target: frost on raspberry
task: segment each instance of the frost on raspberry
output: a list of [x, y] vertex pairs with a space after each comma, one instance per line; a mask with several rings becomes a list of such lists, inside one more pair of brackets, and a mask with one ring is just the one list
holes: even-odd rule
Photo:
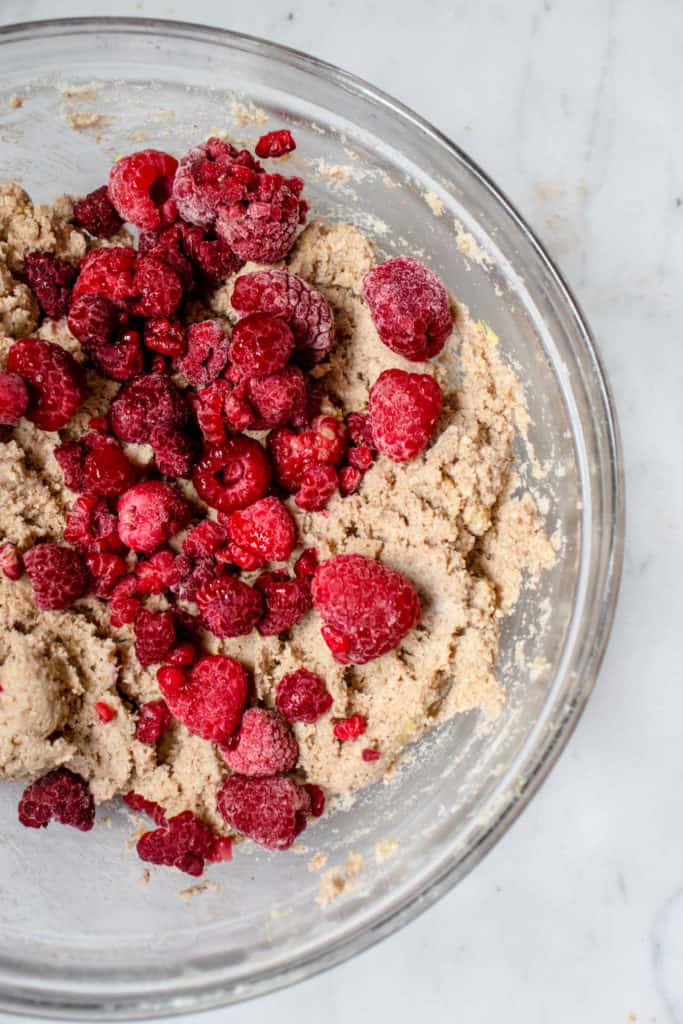
[[137, 842], [137, 853], [143, 861], [175, 868], [194, 877], [200, 876], [203, 872], [205, 863], [214, 848], [214, 837], [210, 828], [189, 810], [166, 820], [166, 824], [156, 830], [144, 833]]
[[143, 230], [157, 230], [177, 220], [177, 207], [172, 197], [173, 181], [177, 166], [177, 159], [166, 153], [152, 148], [121, 157], [113, 166], [110, 173], [108, 191], [109, 199], [122, 218]]
[[129, 443], [154, 443], [154, 439], [162, 432], [181, 429], [189, 422], [190, 406], [185, 396], [168, 377], [158, 374], [148, 374], [139, 377], [124, 386], [112, 403], [110, 414], [113, 432], [122, 440]]
[[293, 627], [311, 607], [310, 585], [308, 580], [299, 578], [290, 578], [285, 572], [263, 572], [254, 582], [254, 587], [262, 593], [265, 599], [266, 611], [258, 624], [258, 631], [263, 636], [277, 635]]
[[206, 320], [190, 325], [187, 331], [187, 352], [177, 363], [178, 368], [192, 385], [197, 388], [205, 388], [221, 375], [228, 362], [229, 342], [224, 329], [215, 320]]
[[119, 534], [124, 544], [136, 551], [150, 553], [163, 545], [175, 534], [189, 523], [191, 516], [191, 509], [185, 498], [171, 485], [160, 481], [148, 480], [130, 487], [118, 501]]
[[218, 794], [218, 806], [221, 813], [230, 826], [263, 847], [273, 850], [283, 850], [289, 848], [305, 826], [307, 817], [311, 812], [311, 798], [306, 789], [287, 777], [279, 776], [252, 778], [236, 774], [226, 779]]
[[175, 579], [170, 588], [174, 594], [178, 596], [181, 601], [188, 602], [195, 602], [198, 590], [204, 583], [214, 579], [221, 574], [215, 558], [208, 556], [192, 558], [187, 555], [183, 554], [176, 557], [174, 565]]
[[71, 305], [67, 320], [67, 325], [72, 335], [79, 340], [83, 348], [89, 351], [96, 349], [112, 341], [117, 328], [120, 322], [120, 313], [116, 306], [106, 296], [88, 293], [82, 295], [75, 299]]
[[363, 294], [380, 337], [389, 348], [412, 361], [424, 361], [436, 355], [442, 348], [453, 327], [453, 319], [446, 289], [437, 276], [418, 260], [412, 257], [396, 257], [374, 268], [365, 275], [363, 282]]
[[143, 609], [137, 615], [134, 626], [136, 656], [141, 665], [146, 666], [164, 661], [176, 641], [175, 617], [171, 610], [153, 612]]
[[379, 450], [395, 462], [405, 462], [415, 457], [426, 448], [431, 439], [441, 412], [442, 396], [438, 382], [428, 374], [408, 373], [399, 369], [385, 370], [375, 382], [370, 392], [369, 413], [374, 443]]
[[306, 368], [324, 360], [329, 354], [335, 342], [335, 329], [332, 311], [326, 299], [305, 281], [286, 270], [266, 270], [240, 275], [235, 282], [230, 303], [241, 314], [266, 313], [283, 318], [291, 328], [295, 339], [295, 358]]
[[157, 552], [147, 559], [139, 559], [136, 565], [135, 570], [138, 582], [138, 589], [140, 594], [162, 594], [176, 582], [178, 575], [176, 564], [176, 555], [169, 547]]
[[199, 496], [210, 506], [227, 513], [244, 508], [263, 497], [268, 492], [271, 476], [271, 468], [266, 450], [255, 440], [248, 437], [234, 437], [227, 440], [223, 445], [209, 446], [195, 467], [193, 475], [193, 482]]
[[90, 581], [86, 565], [78, 552], [70, 548], [50, 543], [41, 543], [31, 548], [23, 557], [25, 567], [33, 587], [34, 601], [37, 607], [44, 610], [63, 610], [87, 593]]
[[24, 258], [24, 269], [29, 284], [42, 310], [48, 317], [61, 318], [67, 314], [70, 302], [71, 292], [77, 273], [72, 265], [50, 253], [36, 251], [27, 253]]
[[171, 713], [177, 718], [193, 733], [210, 742], [221, 743], [231, 737], [238, 727], [247, 701], [248, 683], [246, 672], [240, 663], [226, 655], [207, 655], [200, 658], [188, 672], [180, 668], [165, 666], [156, 671], [159, 687]]
[[264, 313], [255, 313], [244, 317], [234, 326], [230, 346], [231, 375], [234, 373], [238, 379], [265, 376], [285, 368], [294, 347], [294, 338], [291, 330], [283, 319]]
[[214, 226], [219, 203], [234, 202], [242, 196], [247, 183], [254, 179], [259, 166], [247, 153], [246, 158], [238, 159], [240, 155], [232, 145], [214, 136], [188, 151], [180, 160], [174, 180], [173, 193], [180, 216], [191, 225], [207, 228]]
[[333, 699], [324, 682], [319, 676], [305, 668], [301, 668], [282, 677], [276, 687], [275, 705], [278, 710], [288, 721], [312, 724], [332, 707]]
[[53, 431], [63, 427], [75, 413], [86, 397], [86, 391], [82, 370], [70, 354], [55, 343], [33, 338], [20, 338], [12, 344], [7, 357], [7, 371], [17, 374], [28, 386], [30, 400], [25, 415], [41, 430]]
[[177, 311], [183, 297], [183, 287], [182, 282], [175, 269], [159, 257], [152, 255], [145, 255], [138, 258], [133, 278], [133, 284], [138, 300], [132, 305], [132, 312], [141, 317], [172, 317]]
[[298, 758], [298, 745], [289, 727], [280, 715], [273, 711], [258, 707], [245, 710], [238, 732], [225, 744], [221, 748], [224, 759], [233, 772], [250, 777], [261, 777], [289, 771], [294, 767]]
[[224, 576], [204, 582], [197, 591], [196, 599], [204, 626], [218, 637], [234, 637], [248, 635], [261, 619], [265, 611], [263, 595], [243, 581], [230, 576]]
[[235, 202], [221, 204], [218, 208], [215, 226], [217, 235], [224, 240], [241, 259], [262, 263], [274, 263], [286, 256], [294, 243], [299, 225], [305, 222], [307, 204], [299, 198], [303, 183], [298, 177], [285, 178], [278, 174], [258, 173]]
[[244, 508], [229, 515], [227, 524], [231, 541], [240, 547], [258, 556], [261, 565], [273, 561], [287, 561], [296, 542], [296, 528], [293, 518], [284, 504], [277, 497], [265, 497]]
[[104, 238], [109, 238], [120, 230], [124, 222], [111, 202], [108, 193], [108, 189], [106, 185], [93, 191], [74, 204], [74, 220], [77, 225], [95, 237]]
[[17, 373], [0, 372], [0, 425], [14, 425], [27, 411], [30, 399], [28, 390], [24, 381]]
[[228, 532], [225, 526], [218, 522], [207, 518], [200, 522], [187, 533], [183, 541], [183, 553], [191, 558], [195, 559], [204, 556], [211, 556], [227, 542]]
[[137, 289], [134, 282], [134, 276], [138, 254], [134, 248], [126, 246], [94, 248], [82, 260], [79, 267], [79, 275], [73, 288], [72, 297], [74, 301], [85, 294], [96, 294], [108, 299], [118, 307], [125, 310], [137, 296]]
[[59, 767], [40, 778], [25, 789], [19, 803], [18, 812], [19, 820], [25, 827], [36, 828], [46, 827], [51, 819], [82, 831], [89, 831], [93, 827], [95, 816], [95, 803], [85, 780], [75, 773], [64, 767]]

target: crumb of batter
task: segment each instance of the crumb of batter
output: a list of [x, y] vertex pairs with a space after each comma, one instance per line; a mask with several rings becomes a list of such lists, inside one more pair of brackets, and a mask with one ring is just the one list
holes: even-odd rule
[[322, 869], [327, 864], [328, 858], [328, 854], [323, 851], [317, 851], [310, 859], [307, 864], [307, 869], [311, 872], [316, 872]]
[[320, 907], [324, 908], [344, 894], [348, 894], [354, 887], [357, 879], [363, 869], [364, 860], [361, 854], [350, 851], [345, 862], [328, 870], [322, 876], [316, 901]]
[[13, 109], [18, 109], [23, 106], [24, 100], [22, 96], [15, 93], [11, 94], [8, 100], [8, 105]]
[[380, 864], [395, 854], [399, 847], [398, 841], [391, 839], [383, 839], [376, 844], [374, 852], [376, 864]]
[[439, 217], [443, 215], [444, 211], [444, 206], [442, 200], [436, 193], [429, 191], [423, 194], [423, 196], [427, 204], [431, 210], [435, 217]]

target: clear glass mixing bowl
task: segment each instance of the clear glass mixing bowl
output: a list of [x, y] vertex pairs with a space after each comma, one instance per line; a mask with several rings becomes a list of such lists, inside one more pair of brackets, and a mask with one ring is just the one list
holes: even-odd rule
[[[487, 733], [475, 714], [464, 716], [420, 744], [414, 760], [391, 782], [364, 793], [349, 812], [340, 811], [306, 832], [309, 855], [264, 853], [242, 847], [231, 864], [213, 867], [208, 876], [220, 884], [185, 902], [176, 895], [186, 883], [174, 872], [159, 872], [143, 887], [140, 862], [125, 843], [131, 824], [118, 809], [88, 837], [52, 826], [47, 834], [22, 830], [16, 820], [17, 786], [0, 786], [0, 1007], [50, 1016], [116, 1018], [186, 1011], [239, 1000], [293, 982], [341, 961], [394, 931], [436, 900], [476, 865], [530, 799], [568, 739], [592, 688], [614, 612], [622, 553], [622, 487], [619, 443], [609, 393], [588, 327], [568, 288], [532, 233], [501, 193], [460, 150], [415, 114], [365, 83], [311, 57], [249, 37], [187, 24], [118, 19], [37, 22], [0, 30], [0, 179], [16, 178], [41, 202], [59, 191], [86, 192], [101, 183], [114, 156], [147, 145], [178, 152], [218, 127], [251, 142], [267, 127], [293, 127], [299, 147], [289, 167], [305, 175], [314, 215], [350, 220], [369, 232], [386, 253], [419, 249], [456, 295], [497, 332], [504, 356], [515, 366], [526, 388], [536, 459], [551, 470], [534, 487], [548, 499], [548, 526], [563, 533], [563, 556], [536, 589], [527, 589], [514, 614], [504, 621], [500, 673], [509, 690], [508, 707]], [[363, 855], [365, 866], [354, 889], [322, 911], [315, 902], [318, 878], [306, 868], [310, 851], [327, 850], [330, 866], [345, 859], [349, 848]], [[398, 842], [392, 857], [377, 860], [375, 846], [386, 839]], [[529, 622], [545, 624], [527, 641]], [[8, 104], [12, 93], [24, 98], [21, 108]]]

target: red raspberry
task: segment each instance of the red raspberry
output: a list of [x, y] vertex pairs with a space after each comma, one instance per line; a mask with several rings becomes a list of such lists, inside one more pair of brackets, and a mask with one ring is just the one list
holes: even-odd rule
[[39, 543], [23, 555], [25, 568], [33, 586], [34, 602], [40, 610], [60, 610], [69, 607], [73, 602], [86, 594], [89, 587], [89, 578], [87, 568], [80, 555], [73, 549], [50, 543]]
[[311, 804], [310, 814], [314, 817], [319, 817], [324, 813], [325, 805], [325, 797], [324, 792], [320, 786], [313, 784], [305, 784], [305, 788], [309, 796]]
[[146, 317], [172, 317], [177, 310], [182, 300], [183, 290], [182, 282], [174, 268], [156, 256], [146, 255], [138, 258], [133, 280], [135, 290], [139, 298], [131, 309], [136, 315]]
[[297, 491], [301, 483], [303, 475], [307, 467], [316, 462], [316, 449], [315, 438], [312, 431], [306, 431], [298, 435], [286, 428], [279, 428], [271, 431], [268, 436], [267, 443], [268, 452], [273, 462], [277, 483], [286, 490], [293, 492]]
[[360, 444], [349, 450], [347, 457], [350, 466], [356, 469], [362, 474], [368, 471], [372, 465], [374, 460], [374, 455], [372, 449], [366, 444]]
[[284, 320], [261, 312], [243, 317], [234, 327], [230, 345], [231, 375], [234, 371], [237, 379], [244, 377], [259, 377], [274, 373], [284, 368], [288, 361], [294, 347], [294, 338], [292, 332]]
[[14, 545], [9, 542], [4, 542], [0, 544], [0, 570], [7, 579], [14, 581], [20, 579], [23, 574], [23, 561], [21, 556]]
[[372, 445], [372, 434], [370, 426], [369, 416], [365, 413], [354, 412], [349, 414], [346, 418], [346, 423], [349, 437], [352, 442], [357, 445]]
[[99, 719], [104, 725], [111, 721], [116, 717], [116, 711], [110, 705], [103, 701], [99, 701], [94, 703], [94, 708]]
[[189, 673], [177, 668], [162, 667], [157, 672], [159, 687], [172, 714], [177, 718], [193, 733], [211, 742], [219, 743], [228, 739], [238, 728], [247, 699], [248, 691], [248, 682], [245, 670], [236, 660], [224, 655], [206, 655], [198, 660]]
[[244, 509], [231, 514], [227, 523], [231, 540], [240, 547], [260, 556], [261, 564], [273, 561], [287, 561], [296, 542], [296, 526], [291, 515], [283, 503], [277, 497], [265, 497]]
[[134, 248], [125, 246], [99, 248], [92, 250], [82, 259], [79, 269], [79, 275], [74, 286], [72, 296], [74, 301], [85, 294], [97, 294], [108, 299], [121, 309], [126, 309], [137, 295], [137, 290], [134, 283], [134, 275], [137, 258], [137, 254]]
[[172, 197], [173, 179], [178, 165], [175, 158], [164, 152], [152, 149], [148, 149], [122, 157], [114, 164], [110, 172], [108, 192], [110, 201], [123, 219], [143, 230], [157, 230], [177, 220], [177, 208]]
[[351, 466], [344, 466], [339, 471], [338, 477], [339, 479], [339, 489], [342, 496], [347, 496], [356, 492], [361, 482], [363, 474], [357, 469]]
[[333, 699], [321, 678], [304, 667], [284, 676], [277, 684], [275, 704], [278, 710], [288, 721], [312, 724], [332, 707]]
[[194, 437], [180, 430], [170, 430], [159, 432], [152, 440], [156, 464], [159, 471], [163, 476], [189, 478], [191, 474], [198, 455], [198, 447]]
[[120, 627], [133, 623], [141, 607], [141, 602], [138, 595], [137, 580], [133, 574], [123, 577], [113, 588], [109, 597], [110, 613], [110, 622], [113, 627]]
[[342, 461], [347, 449], [347, 433], [346, 428], [342, 421], [331, 415], [319, 415], [312, 421], [311, 428], [314, 435], [314, 448], [316, 461], [333, 465], [338, 465]]
[[92, 417], [88, 422], [88, 428], [92, 431], [104, 434], [110, 434], [110, 425], [108, 415], [97, 417]]
[[198, 425], [207, 443], [212, 444], [220, 444], [227, 439], [225, 416], [225, 404], [231, 390], [228, 382], [223, 379], [218, 379], [195, 395], [193, 403]]
[[19, 803], [18, 812], [19, 820], [23, 826], [34, 828], [46, 827], [53, 818], [59, 823], [76, 828], [81, 831], [89, 831], [93, 827], [95, 816], [95, 804], [87, 784], [83, 778], [64, 767], [58, 767], [34, 782], [25, 789]]
[[262, 263], [274, 263], [286, 256], [295, 241], [298, 225], [304, 222], [307, 205], [298, 198], [303, 184], [296, 178], [287, 179], [277, 174], [267, 174], [262, 172], [255, 176], [255, 182], [249, 184], [238, 201], [219, 206], [215, 227], [217, 235], [224, 240], [241, 259]]
[[258, 631], [263, 636], [275, 635], [281, 633], [295, 625], [311, 606], [310, 588], [308, 580], [292, 578], [281, 572], [267, 572], [261, 574], [254, 582], [254, 587], [263, 594], [266, 605], [266, 613], [258, 624]]
[[165, 663], [170, 666], [180, 668], [184, 668], [193, 665], [197, 657], [197, 650], [194, 644], [190, 641], [183, 641], [183, 642], [175, 644], [165, 657]]
[[217, 205], [221, 202], [230, 202], [242, 196], [245, 186], [240, 182], [241, 172], [248, 171], [253, 178], [258, 166], [251, 158], [245, 163], [237, 164], [238, 151], [231, 145], [213, 136], [205, 142], [192, 148], [180, 160], [174, 181], [173, 194], [181, 217], [191, 224], [206, 228], [211, 227], [215, 221]]
[[53, 431], [64, 426], [79, 407], [86, 396], [82, 370], [70, 354], [54, 343], [32, 338], [22, 338], [12, 344], [7, 357], [7, 370], [20, 376], [29, 386], [30, 403], [26, 415], [40, 430]]
[[109, 238], [120, 230], [124, 222], [112, 204], [108, 194], [108, 186], [101, 186], [74, 204], [74, 220], [77, 225], [95, 237]]
[[403, 462], [414, 458], [426, 448], [430, 441], [441, 412], [442, 398], [440, 387], [434, 378], [426, 374], [408, 373], [398, 369], [384, 371], [375, 382], [370, 392], [369, 411], [374, 441], [377, 448], [395, 462]]
[[205, 859], [211, 863], [215, 863], [232, 860], [232, 850], [233, 842], [231, 837], [227, 836], [222, 836], [215, 839], [211, 850]]
[[453, 320], [446, 289], [437, 276], [416, 258], [406, 256], [391, 259], [369, 271], [363, 279], [363, 294], [380, 337], [389, 348], [412, 361], [424, 361], [436, 355], [442, 348], [452, 330]]
[[129, 808], [135, 812], [141, 812], [146, 814], [155, 821], [157, 825], [164, 825], [166, 822], [166, 814], [164, 808], [154, 801], [148, 800], [132, 791], [128, 791], [122, 798]]
[[223, 757], [233, 772], [250, 777], [261, 777], [289, 771], [294, 767], [298, 758], [298, 745], [288, 725], [276, 712], [257, 707], [246, 710], [243, 715], [239, 731], [225, 744], [221, 746]]
[[392, 650], [415, 625], [420, 617], [420, 602], [412, 584], [398, 572], [372, 559], [355, 554], [335, 556], [321, 563], [313, 579], [312, 588], [313, 604], [320, 613], [326, 625], [324, 638], [333, 651], [336, 660], [344, 664], [363, 664]]
[[137, 614], [134, 626], [136, 655], [141, 665], [145, 666], [162, 662], [176, 641], [175, 619], [172, 611], [151, 612], [144, 609]]
[[169, 484], [158, 481], [149, 480], [135, 485], [127, 490], [118, 501], [119, 527], [119, 535], [126, 546], [141, 552], [150, 553], [164, 544], [187, 524], [191, 517], [191, 509], [185, 498]]
[[312, 579], [319, 563], [317, 549], [311, 547], [305, 549], [294, 564], [294, 572], [297, 577], [306, 580]]
[[225, 282], [228, 278], [242, 267], [243, 262], [222, 239], [216, 238], [213, 234], [195, 226], [185, 228], [183, 232], [183, 241], [185, 250], [197, 269], [209, 286], [216, 287]]
[[187, 354], [177, 361], [178, 368], [192, 385], [198, 388], [204, 388], [221, 375], [228, 362], [229, 342], [224, 330], [216, 321], [207, 320], [190, 325], [187, 331]]
[[235, 637], [249, 634], [264, 614], [264, 604], [262, 594], [242, 581], [231, 576], [225, 576], [202, 583], [196, 594], [196, 600], [204, 626], [218, 637]]
[[333, 732], [335, 737], [341, 741], [347, 741], [357, 738], [365, 732], [366, 726], [365, 718], [359, 714], [355, 714], [347, 718], [341, 719], [334, 725]]
[[184, 395], [169, 378], [158, 374], [149, 374], [137, 378], [122, 388], [112, 404], [110, 414], [113, 432], [123, 441], [133, 443], [150, 443], [160, 432], [182, 428], [188, 421], [190, 413], [189, 405]]
[[290, 365], [282, 370], [266, 376], [243, 380], [225, 400], [225, 414], [231, 426], [236, 430], [266, 430], [283, 426], [288, 423], [299, 426], [307, 420], [307, 397], [304, 376], [298, 367]]
[[273, 131], [266, 134], [259, 138], [256, 145], [255, 150], [256, 155], [261, 158], [274, 158], [279, 157], [294, 150], [297, 147], [290, 131], [282, 128], [281, 130]]
[[146, 348], [172, 358], [177, 358], [183, 356], [187, 347], [185, 328], [181, 322], [164, 318], [155, 318], [146, 320], [144, 328], [144, 344]]
[[0, 372], [0, 425], [13, 425], [27, 412], [29, 405], [29, 392], [23, 379], [18, 374], [9, 372]]
[[335, 339], [334, 321], [332, 311], [326, 299], [300, 278], [285, 270], [267, 270], [240, 275], [235, 282], [231, 300], [234, 308], [242, 314], [261, 312], [282, 317], [289, 325], [295, 337], [295, 356], [302, 365], [309, 366], [324, 360], [332, 349]]
[[182, 250], [184, 233], [184, 225], [175, 223], [160, 232], [150, 231], [140, 233], [138, 249], [140, 255], [153, 256], [165, 263], [175, 271], [184, 289], [189, 289], [193, 282], [193, 270], [190, 262]]
[[264, 496], [269, 488], [271, 476], [270, 463], [265, 449], [254, 439], [246, 437], [235, 437], [227, 440], [224, 445], [208, 447], [193, 471], [193, 482], [198, 494], [208, 505], [223, 512], [232, 512], [246, 507]]
[[85, 488], [101, 495], [108, 496], [116, 496], [129, 488], [136, 481], [138, 474], [137, 469], [128, 459], [118, 444], [113, 442], [100, 445], [87, 454], [83, 466], [83, 483]]
[[234, 542], [230, 542], [223, 548], [218, 551], [216, 556], [219, 561], [233, 564], [244, 571], [249, 572], [262, 567], [263, 563], [261, 556], [247, 549], [242, 548]]
[[115, 585], [127, 572], [125, 560], [114, 553], [92, 551], [86, 554], [85, 558], [88, 569], [94, 582], [94, 594], [100, 598], [109, 598]]
[[110, 379], [121, 382], [130, 380], [142, 373], [144, 367], [142, 344], [138, 330], [125, 330], [118, 338], [111, 342], [93, 347], [90, 354], [94, 366], [101, 375]]
[[95, 349], [112, 341], [119, 322], [119, 313], [115, 305], [106, 296], [95, 294], [83, 294], [72, 302], [68, 315], [67, 324], [71, 333], [81, 344], [87, 350]]
[[332, 465], [317, 463], [312, 463], [304, 470], [299, 488], [294, 497], [295, 502], [299, 508], [309, 511], [320, 511], [325, 508], [337, 488], [338, 482], [337, 470]]
[[218, 794], [218, 806], [221, 813], [231, 827], [267, 849], [282, 850], [291, 846], [298, 834], [305, 828], [306, 818], [311, 809], [311, 799], [306, 789], [287, 777], [278, 776], [262, 778], [251, 778], [239, 775], [231, 775], [223, 784]]
[[214, 848], [214, 837], [209, 827], [188, 810], [169, 819], [165, 826], [153, 831], [144, 833], [137, 842], [137, 853], [142, 860], [159, 865], [174, 867], [196, 878], [203, 873], [205, 861]]
[[138, 591], [142, 594], [162, 594], [177, 581], [178, 573], [175, 564], [176, 556], [171, 549], [162, 549], [147, 559], [138, 561], [135, 570], [138, 581]]
[[187, 534], [183, 541], [183, 553], [191, 558], [214, 555], [217, 550], [225, 544], [228, 538], [227, 529], [220, 523], [210, 519], [204, 519]]
[[67, 314], [70, 302], [71, 292], [76, 276], [76, 271], [70, 264], [49, 252], [28, 252], [24, 258], [24, 270], [29, 284], [37, 299], [42, 310], [48, 317], [59, 318]]
[[76, 546], [85, 552], [119, 552], [122, 546], [118, 531], [117, 517], [109, 508], [105, 499], [94, 492], [85, 492], [77, 498], [67, 517], [64, 532], [64, 538], [67, 542]]
[[381, 758], [381, 752], [374, 748], [370, 747], [368, 748], [364, 748], [361, 752], [361, 757], [364, 762], [373, 762]]
[[195, 602], [198, 590], [205, 583], [216, 578], [220, 574], [214, 558], [205, 556], [194, 559], [184, 555], [176, 556], [174, 567], [174, 571], [176, 575], [176, 581], [171, 585], [171, 589], [183, 602]]

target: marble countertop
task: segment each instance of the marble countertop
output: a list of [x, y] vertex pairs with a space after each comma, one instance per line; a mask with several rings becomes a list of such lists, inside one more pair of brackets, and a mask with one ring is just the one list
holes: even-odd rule
[[[518, 1024], [627, 1024], [674, 1024], [683, 1020], [683, 827], [681, 735], [683, 671], [677, 645], [683, 617], [683, 545], [680, 525], [683, 357], [683, 139], [679, 122], [683, 101], [683, 5], [675, 0], [422, 0], [378, 0], [264, 0], [260, 3], [61, 0], [59, 14], [127, 14], [179, 18], [236, 28], [304, 49], [358, 73], [412, 106], [467, 150], [515, 202], [565, 271], [594, 329], [615, 395], [623, 435], [628, 498], [626, 559], [622, 591], [612, 638], [594, 695], [567, 750], [528, 810], [473, 874], [427, 913], [378, 947], [323, 976], [245, 1006], [206, 1014], [205, 1024], [313, 1020], [323, 1011], [326, 1024], [464, 1020]], [[2, 0], [0, 24], [56, 14], [50, 0]]]

